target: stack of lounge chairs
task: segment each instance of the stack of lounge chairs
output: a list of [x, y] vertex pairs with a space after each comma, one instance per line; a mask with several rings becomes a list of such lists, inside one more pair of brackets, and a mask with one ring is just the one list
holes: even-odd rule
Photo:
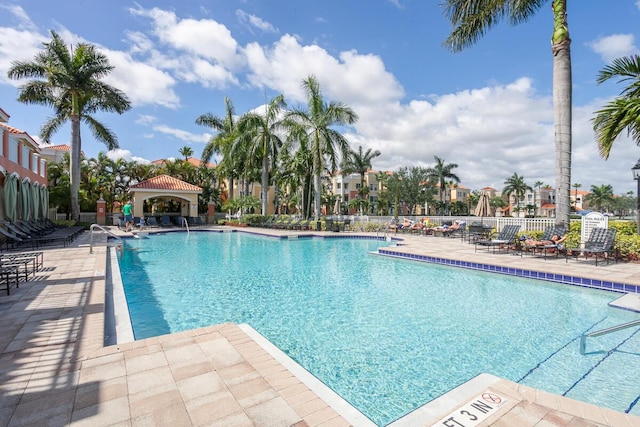
[[43, 264], [44, 252], [22, 252], [20, 253], [0, 254], [0, 285], [4, 285], [7, 295], [10, 295], [10, 290], [14, 285], [18, 289], [21, 278], [25, 281], [29, 280], [30, 276], [35, 276], [36, 271], [42, 268]]
[[48, 220], [31, 220], [27, 221], [20, 221], [12, 223], [3, 220], [0, 224], [0, 250], [3, 246], [7, 249], [14, 249], [28, 245], [33, 249], [51, 243], [62, 243], [65, 247], [84, 231], [84, 227], [80, 226], [63, 227], [59, 226]]

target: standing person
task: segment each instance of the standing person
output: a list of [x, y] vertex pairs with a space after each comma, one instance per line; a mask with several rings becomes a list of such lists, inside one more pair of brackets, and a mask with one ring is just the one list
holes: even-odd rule
[[133, 223], [132, 210], [132, 206], [130, 201], [127, 201], [123, 208], [123, 212], [125, 223], [125, 231], [131, 231], [132, 221]]

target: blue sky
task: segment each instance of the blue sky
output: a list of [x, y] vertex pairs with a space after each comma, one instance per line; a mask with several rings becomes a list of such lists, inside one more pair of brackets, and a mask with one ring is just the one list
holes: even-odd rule
[[[378, 149], [383, 153], [374, 163], [375, 170], [395, 170], [402, 166], [432, 166], [436, 155], [457, 165], [461, 184], [475, 190], [489, 185], [502, 190], [506, 178], [518, 172], [532, 187], [537, 180], [555, 186], [552, 98], [551, 14], [550, 1], [533, 20], [515, 27], [503, 22], [470, 48], [454, 55], [441, 45], [451, 29], [437, 1], [409, 0], [329, 0], [321, 1], [255, 0], [99, 2], [89, 1], [0, 1], [0, 107], [12, 116], [9, 123], [37, 137], [41, 125], [51, 114], [50, 109], [15, 102], [20, 82], [7, 80], [6, 71], [14, 60], [30, 60], [49, 38], [49, 29], [57, 31], [68, 43], [89, 42], [99, 47], [116, 68], [106, 81], [127, 93], [134, 107], [124, 115], [104, 114], [97, 116], [117, 134], [121, 148], [109, 155], [145, 161], [179, 156], [179, 148], [190, 145], [198, 158], [212, 131], [195, 124], [196, 117], [207, 112], [223, 116], [225, 95], [231, 99], [238, 115], [256, 108], [281, 93], [291, 106], [305, 102], [300, 82], [312, 73], [318, 78], [325, 99], [344, 102], [355, 110], [360, 119], [347, 135], [353, 147]], [[622, 90], [622, 85], [594, 83], [598, 71], [616, 57], [640, 53], [640, 0], [567, 0], [573, 67], [573, 181], [587, 191], [591, 185], [612, 184], [617, 195], [637, 188], [630, 171], [640, 156], [640, 149], [625, 136], [617, 141], [608, 162], [599, 158], [590, 121], [596, 110]], [[92, 157], [107, 149], [83, 128], [83, 151]], [[63, 128], [55, 135], [52, 144], [68, 144], [69, 128]]]

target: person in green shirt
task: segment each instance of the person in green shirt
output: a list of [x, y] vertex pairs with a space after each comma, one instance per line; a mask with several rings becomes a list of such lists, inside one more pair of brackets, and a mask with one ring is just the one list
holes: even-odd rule
[[127, 201], [123, 208], [123, 212], [125, 223], [125, 231], [131, 231], [131, 227], [133, 222], [132, 210], [132, 206], [130, 201]]

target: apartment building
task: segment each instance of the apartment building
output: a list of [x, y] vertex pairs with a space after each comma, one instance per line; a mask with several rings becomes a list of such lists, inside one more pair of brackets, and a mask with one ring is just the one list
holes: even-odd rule
[[3, 202], [0, 211], [0, 219], [14, 221], [20, 219], [42, 218], [46, 216], [48, 205], [47, 172], [47, 161], [42, 155], [38, 144], [27, 132], [8, 125], [10, 115], [0, 107], [0, 198]]

